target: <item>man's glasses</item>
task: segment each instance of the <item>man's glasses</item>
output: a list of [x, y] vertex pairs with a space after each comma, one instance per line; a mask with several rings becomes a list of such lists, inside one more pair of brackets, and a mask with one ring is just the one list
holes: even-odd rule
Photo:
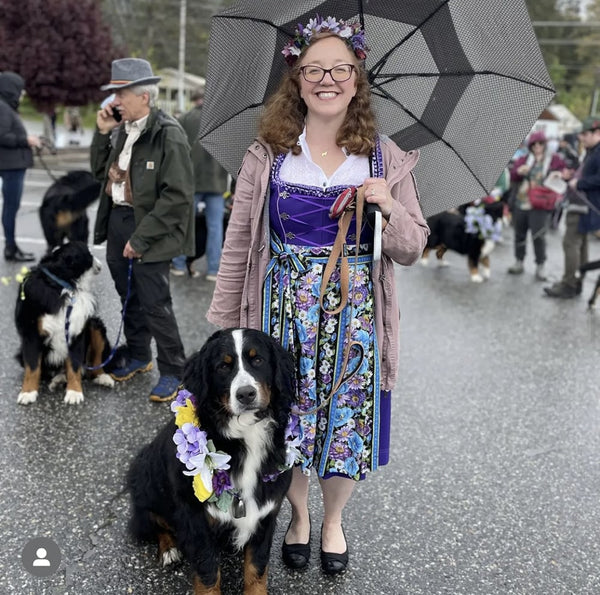
[[335, 82], [344, 82], [350, 79], [354, 69], [354, 65], [348, 64], [340, 64], [330, 69], [325, 69], [318, 66], [308, 65], [301, 67], [300, 70], [305, 80], [311, 83], [320, 83], [328, 72]]

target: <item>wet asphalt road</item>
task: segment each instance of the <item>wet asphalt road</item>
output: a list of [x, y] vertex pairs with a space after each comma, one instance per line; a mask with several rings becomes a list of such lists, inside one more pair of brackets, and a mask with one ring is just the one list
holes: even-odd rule
[[[397, 268], [402, 316], [402, 351], [399, 382], [394, 393], [392, 463], [360, 484], [344, 518], [351, 556], [350, 568], [342, 577], [327, 578], [318, 565], [319, 528], [322, 515], [316, 482], [312, 482], [313, 560], [305, 572], [288, 571], [282, 564], [279, 551], [290, 513], [286, 503], [280, 517], [271, 558], [269, 592], [278, 595], [293, 593], [370, 594], [595, 594], [600, 592], [600, 440], [599, 379], [600, 311], [587, 312], [585, 300], [593, 287], [593, 278], [586, 279], [583, 298], [558, 302], [542, 296], [542, 284], [534, 280], [530, 248], [525, 276], [511, 277], [505, 273], [511, 261], [511, 229], [492, 255], [492, 279], [481, 285], [470, 283], [463, 258], [451, 253], [449, 268]], [[23, 373], [13, 359], [18, 340], [12, 321], [18, 266], [0, 261], [0, 274], [9, 280], [0, 286], [4, 314], [0, 323], [4, 339], [0, 361], [0, 457], [3, 471], [0, 487], [0, 594], [191, 594], [190, 570], [186, 563], [172, 570], [158, 567], [155, 546], [138, 547], [127, 537], [128, 497], [123, 492], [123, 476], [132, 456], [171, 415], [168, 406], [150, 403], [146, 397], [157, 378], [156, 370], [112, 390], [89, 384], [84, 385], [85, 401], [81, 406], [65, 406], [61, 394], [42, 389], [38, 402], [28, 407], [15, 403]], [[172, 278], [172, 294], [186, 352], [199, 348], [212, 329], [204, 317], [214, 286], [201, 279]], [[41, 256], [44, 249], [36, 209], [49, 182], [44, 171], [31, 170], [17, 226], [20, 246]], [[60, 547], [62, 558], [58, 571], [48, 578], [34, 578], [21, 564], [21, 552], [28, 540], [40, 536], [51, 537]], [[121, 314], [106, 266], [95, 283], [101, 312], [114, 341]], [[224, 593], [241, 593], [239, 558], [227, 559], [223, 580]], [[559, 231], [549, 235], [549, 271], [555, 280], [563, 270]], [[593, 240], [590, 256], [600, 259], [600, 241]], [[94, 253], [103, 261], [104, 249], [94, 247]], [[78, 167], [76, 155], [69, 167]]]

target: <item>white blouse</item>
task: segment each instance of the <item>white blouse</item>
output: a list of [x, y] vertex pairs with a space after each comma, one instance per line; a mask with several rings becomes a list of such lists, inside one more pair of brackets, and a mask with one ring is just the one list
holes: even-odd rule
[[369, 157], [349, 154], [343, 149], [347, 158], [332, 175], [329, 179], [320, 166], [313, 162], [306, 140], [306, 127], [297, 141], [303, 151], [298, 155], [293, 155], [290, 151], [286, 156], [280, 170], [280, 178], [287, 183], [298, 184], [309, 186], [319, 186], [326, 188], [333, 186], [360, 186], [366, 178], [370, 177]]

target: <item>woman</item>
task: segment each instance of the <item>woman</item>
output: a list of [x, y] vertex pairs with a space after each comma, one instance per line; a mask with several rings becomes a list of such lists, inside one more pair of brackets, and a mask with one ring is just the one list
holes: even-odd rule
[[8, 261], [25, 262], [35, 260], [34, 254], [24, 252], [17, 246], [15, 238], [16, 217], [20, 204], [23, 188], [26, 169], [34, 164], [31, 147], [41, 147], [39, 137], [32, 135], [28, 136], [17, 112], [19, 103], [24, 86], [24, 79], [16, 73], [5, 72], [0, 74], [0, 176], [2, 180], [3, 205], [2, 212], [2, 222], [5, 238], [4, 258]]
[[[545, 235], [550, 223], [552, 211], [532, 207], [528, 195], [528, 190], [531, 184], [541, 185], [550, 171], [558, 171], [567, 168], [566, 164], [560, 156], [549, 151], [547, 147], [547, 140], [543, 131], [536, 131], [529, 136], [528, 143], [529, 153], [517, 159], [511, 167], [511, 181], [517, 185], [516, 199], [513, 210], [513, 220], [515, 244], [514, 249], [516, 261], [507, 271], [512, 274], [521, 274], [525, 271], [523, 263], [526, 253], [527, 231], [531, 230], [536, 266], [535, 278], [540, 281], [546, 281], [544, 266], [546, 259], [546, 242]], [[563, 176], [571, 175], [564, 171]]]
[[[398, 316], [392, 260], [404, 265], [414, 264], [424, 249], [429, 231], [421, 212], [412, 171], [419, 154], [402, 152], [391, 140], [377, 136], [370, 101], [370, 91], [363, 64], [366, 48], [361, 26], [318, 17], [299, 31], [283, 52], [291, 67], [264, 110], [260, 125], [260, 138], [249, 148], [238, 177], [234, 204], [213, 299], [207, 318], [219, 326], [239, 325], [260, 328], [279, 339], [296, 357], [298, 397], [292, 422], [300, 452], [288, 496], [292, 509], [292, 519], [284, 540], [283, 558], [288, 567], [303, 568], [310, 558], [310, 520], [308, 510], [309, 473], [315, 468], [322, 490], [324, 513], [321, 535], [321, 565], [330, 575], [344, 570], [348, 562], [348, 549], [342, 527], [342, 512], [358, 480], [388, 461], [390, 398], [397, 374]], [[337, 231], [337, 222], [328, 216], [330, 206], [345, 188], [364, 185], [366, 201], [378, 205], [383, 215], [382, 262], [373, 264], [369, 245], [374, 237], [368, 225], [362, 226], [358, 263], [350, 256], [350, 302], [343, 305], [339, 288], [328, 284], [321, 309], [319, 298], [323, 274]], [[346, 364], [355, 374], [341, 383], [339, 371]], [[360, 350], [348, 349], [347, 331], [362, 346]], [[351, 225], [347, 243], [352, 250], [356, 231]], [[339, 265], [330, 278], [339, 282]]]

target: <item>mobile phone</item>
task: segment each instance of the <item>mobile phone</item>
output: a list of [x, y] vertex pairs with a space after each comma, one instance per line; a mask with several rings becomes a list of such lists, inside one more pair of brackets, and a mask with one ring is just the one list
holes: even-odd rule
[[117, 122], [121, 122], [122, 118], [122, 115], [119, 110], [115, 107], [112, 108], [113, 113], [113, 117]]

